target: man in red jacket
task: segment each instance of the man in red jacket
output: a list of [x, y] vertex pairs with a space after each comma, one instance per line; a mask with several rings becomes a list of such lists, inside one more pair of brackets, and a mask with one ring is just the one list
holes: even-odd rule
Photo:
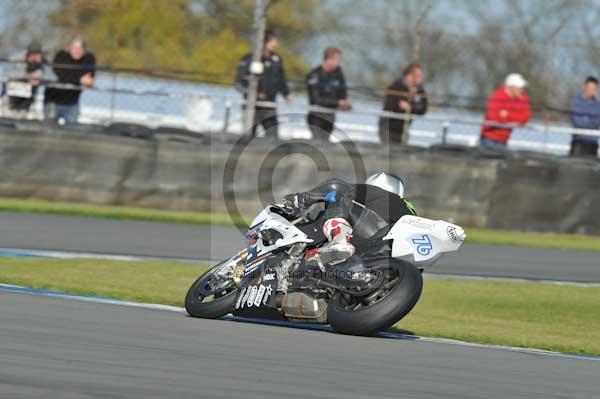
[[495, 90], [489, 97], [486, 105], [487, 111], [485, 117], [485, 121], [481, 131], [481, 146], [494, 149], [505, 149], [512, 130], [510, 127], [499, 127], [498, 124], [515, 125], [525, 125], [531, 117], [531, 113], [528, 96], [525, 91], [527, 83], [525, 79], [519, 74], [509, 74], [505, 80], [505, 83]]

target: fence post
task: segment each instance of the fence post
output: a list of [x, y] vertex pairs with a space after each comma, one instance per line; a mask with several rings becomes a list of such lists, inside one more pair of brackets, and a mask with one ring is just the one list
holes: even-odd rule
[[547, 122], [545, 120], [544, 125], [544, 148], [546, 153], [550, 152], [549, 151], [548, 143], [549, 139], [549, 126]]
[[114, 112], [116, 105], [116, 86], [117, 76], [115, 70], [111, 67], [112, 80], [111, 101], [110, 111], [109, 124], [113, 124], [114, 122]]
[[447, 143], [447, 137], [449, 126], [449, 122], [443, 122], [442, 127], [442, 145], [444, 145], [444, 147]]
[[225, 107], [225, 112], [223, 125], [222, 129], [222, 133], [226, 133], [228, 130], [231, 113], [231, 109], [232, 105], [231, 101], [225, 101], [224, 105]]
[[244, 132], [247, 132], [251, 129], [254, 122], [255, 108], [257, 96], [258, 84], [258, 75], [252, 70], [252, 66], [259, 62], [260, 62], [263, 50], [263, 44], [265, 31], [266, 19], [265, 14], [271, 0], [256, 0], [256, 4], [254, 14], [253, 28], [254, 32], [253, 43], [252, 59], [250, 75], [248, 79], [248, 88], [246, 100], [246, 108], [244, 116]]

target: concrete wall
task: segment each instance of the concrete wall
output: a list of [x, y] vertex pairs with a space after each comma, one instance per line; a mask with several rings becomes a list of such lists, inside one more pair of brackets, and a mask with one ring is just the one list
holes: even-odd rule
[[246, 143], [216, 138], [209, 144], [204, 140], [189, 140], [184, 137], [139, 134], [140, 138], [107, 135], [100, 129], [83, 132], [34, 125], [19, 128], [0, 127], [0, 196], [109, 204], [130, 205], [164, 209], [230, 212], [237, 208], [242, 214], [253, 215], [267, 202], [288, 192], [307, 190], [327, 177], [338, 177], [353, 181], [378, 170], [390, 170], [403, 176], [407, 182], [407, 195], [424, 217], [447, 219], [465, 225], [519, 230], [600, 234], [600, 163], [594, 160], [588, 161], [519, 154], [498, 155], [475, 150], [429, 149], [402, 147], [387, 149], [377, 145], [324, 145], [256, 140]]

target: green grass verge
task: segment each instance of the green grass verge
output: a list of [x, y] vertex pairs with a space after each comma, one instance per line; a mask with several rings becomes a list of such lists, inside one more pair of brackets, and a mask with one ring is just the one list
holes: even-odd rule
[[[130, 220], [207, 225], [244, 225], [244, 221], [238, 218], [234, 219], [225, 214], [217, 214], [194, 212], [169, 211], [134, 207], [82, 204], [39, 200], [28, 200], [0, 198], [0, 211], [52, 214]], [[600, 236], [589, 236], [562, 234], [527, 233], [476, 228], [467, 228], [467, 242], [480, 244], [503, 245], [534, 248], [547, 248], [577, 250], [600, 251]]]
[[160, 210], [138, 207], [103, 205], [63, 202], [57, 202], [33, 199], [22, 199], [0, 198], [0, 211], [20, 212], [72, 216], [77, 216], [123, 220], [128, 220], [205, 225], [226, 225], [243, 224], [242, 220], [234, 220], [226, 214], [213, 214], [206, 212], [192, 212]]
[[600, 252], [600, 236], [592, 236], [565, 234], [537, 233], [530, 233], [510, 231], [485, 229], [479, 228], [466, 228], [467, 234], [467, 242], [471, 243], [480, 244], [501, 245], [534, 248], [565, 249], [570, 250], [589, 251]]
[[81, 295], [102, 296], [140, 302], [155, 303], [177, 306], [183, 306], [183, 301], [189, 287], [201, 273], [207, 270], [208, 266], [196, 264], [192, 265], [174, 262], [136, 261], [117, 261], [90, 259], [75, 259], [63, 260], [12, 258], [0, 258], [0, 283], [10, 284], [42, 289], [73, 293]]
[[[600, 295], [600, 287], [585, 287], [526, 282], [499, 282], [444, 280], [427, 280], [421, 300], [411, 314], [394, 327], [400, 329], [407, 330], [419, 335], [459, 339], [471, 342], [529, 347], [584, 354], [600, 355], [600, 319], [598, 315], [598, 299]], [[182, 306], [184, 297], [190, 285], [208, 266], [158, 262], [137, 262], [94, 260], [49, 260], [0, 258], [0, 282], [37, 288], [71, 292], [76, 294], [97, 295], [136, 301]]]
[[598, 317], [598, 300], [600, 296], [600, 287], [592, 287], [525, 282], [513, 282], [458, 280], [426, 280], [422, 299], [411, 313], [396, 326], [424, 336], [451, 338], [472, 342], [536, 348], [565, 352], [600, 355], [600, 317]]

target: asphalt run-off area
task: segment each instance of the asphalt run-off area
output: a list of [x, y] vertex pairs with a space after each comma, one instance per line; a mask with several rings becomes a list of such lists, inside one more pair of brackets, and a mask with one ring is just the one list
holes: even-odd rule
[[12, 292], [0, 289], [0, 364], [0, 391], [3, 397], [66, 398], [116, 397], [139, 398], [280, 398], [364, 398], [368, 397], [387, 398], [408, 397], [431, 398], [505, 398], [509, 397], [546, 398], [550, 397], [581, 398], [597, 398], [600, 362], [589, 359], [433, 342], [425, 340], [343, 336], [326, 331], [282, 327], [225, 320], [205, 320], [188, 318], [176, 311], [164, 311]]
[[[284, 323], [260, 322], [229, 318], [225, 320], [189, 319], [183, 309], [57, 294], [38, 290], [0, 286], [0, 397], [80, 398], [103, 397], [152, 398], [176, 397], [245, 398], [307, 397], [346, 398], [378, 397], [463, 398], [549, 397], [597, 398], [600, 358], [554, 353], [543, 351], [472, 344], [456, 341], [382, 333], [377, 337], [353, 337], [334, 334], [326, 326], [300, 327]], [[0, 218], [0, 256], [16, 256], [29, 253], [84, 253], [101, 256], [141, 257], [212, 261], [227, 257], [244, 243], [239, 231], [233, 227], [202, 226], [2, 212]], [[600, 283], [600, 270], [595, 253], [466, 244], [460, 251], [441, 260], [430, 272], [434, 274], [473, 277], [494, 277]]]

